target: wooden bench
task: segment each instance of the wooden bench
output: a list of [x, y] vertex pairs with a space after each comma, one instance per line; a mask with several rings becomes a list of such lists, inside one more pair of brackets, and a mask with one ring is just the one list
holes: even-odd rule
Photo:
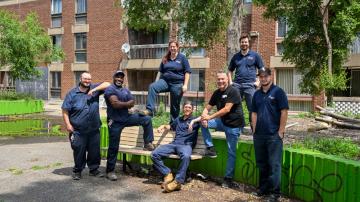
[[[119, 152], [123, 153], [123, 171], [126, 171], [126, 167], [127, 165], [131, 170], [131, 166], [126, 158], [126, 154], [142, 155], [146, 156], [150, 156], [151, 151], [144, 151], [143, 148], [144, 141], [143, 140], [143, 131], [142, 127], [136, 126], [128, 127], [124, 128], [121, 134], [119, 149]], [[171, 143], [175, 136], [175, 132], [171, 131], [163, 133], [159, 133], [155, 128], [154, 131], [154, 139], [153, 144], [157, 146]], [[197, 143], [195, 147], [191, 156], [191, 160], [198, 160], [203, 158], [204, 156], [206, 146], [205, 146], [202, 135], [198, 133]], [[174, 159], [179, 159], [178, 155], [173, 154], [168, 157]]]

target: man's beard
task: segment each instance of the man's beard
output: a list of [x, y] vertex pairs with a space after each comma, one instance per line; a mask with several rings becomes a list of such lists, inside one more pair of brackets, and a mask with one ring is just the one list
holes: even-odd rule
[[84, 88], [90, 88], [90, 85], [85, 85], [84, 83], [80, 82], [80, 86]]
[[114, 80], [113, 82], [115, 86], [119, 87], [120, 89], [122, 87], [123, 83], [119, 82], [118, 82]]
[[270, 85], [271, 83], [272, 82], [268, 82], [265, 84], [262, 83], [261, 86], [266, 87]]

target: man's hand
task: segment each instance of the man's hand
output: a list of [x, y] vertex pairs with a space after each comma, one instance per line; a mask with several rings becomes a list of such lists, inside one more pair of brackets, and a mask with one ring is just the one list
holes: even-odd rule
[[285, 131], [283, 130], [279, 130], [278, 133], [281, 139], [283, 139], [285, 135]]
[[206, 114], [203, 114], [201, 117], [202, 122], [203, 120], [206, 121], [210, 120], [211, 119], [210, 115]]
[[162, 125], [158, 127], [157, 131], [162, 134], [163, 133], [168, 130], [166, 127], [166, 125]]
[[201, 123], [202, 126], [206, 128], [208, 127], [208, 121], [204, 120], [202, 120]]
[[70, 133], [72, 133], [74, 130], [73, 126], [71, 124], [67, 124], [66, 127], [67, 131]]
[[183, 85], [182, 87], [182, 91], [184, 94], [187, 90], [187, 85]]
[[92, 96], [97, 90], [95, 88], [90, 90], [89, 89], [88, 95]]
[[194, 122], [192, 121], [189, 123], [188, 132], [192, 132], [193, 130], [193, 126]]

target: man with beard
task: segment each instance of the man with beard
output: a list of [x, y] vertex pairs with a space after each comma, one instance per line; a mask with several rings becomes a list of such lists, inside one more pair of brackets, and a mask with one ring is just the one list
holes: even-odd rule
[[112, 181], [116, 181], [117, 177], [115, 173], [115, 168], [119, 146], [120, 138], [122, 130], [126, 127], [131, 126], [136, 126], [141, 125], [144, 130], [144, 150], [153, 151], [154, 147], [152, 143], [154, 139], [152, 123], [150, 116], [141, 116], [137, 113], [133, 114], [130, 114], [128, 109], [132, 108], [135, 102], [131, 93], [128, 89], [123, 87], [123, 85], [125, 74], [121, 70], [114, 72], [113, 79], [113, 83], [106, 90], [104, 95], [107, 106], [107, 118], [109, 133], [109, 146], [108, 151], [106, 171], [106, 178]]
[[[249, 114], [249, 121], [251, 124], [251, 110], [252, 98], [256, 89], [256, 76], [257, 70], [263, 68], [264, 65], [261, 56], [257, 53], [249, 49], [250, 39], [249, 34], [242, 34], [239, 39], [240, 45], [241, 50], [233, 56], [231, 60], [228, 68], [229, 72], [228, 71], [229, 84], [234, 86], [239, 89], [241, 98], [245, 100]], [[232, 76], [234, 70], [235, 72], [234, 82], [232, 80]]]
[[269, 195], [269, 201], [277, 201], [280, 195], [281, 167], [282, 157], [283, 141], [289, 108], [286, 94], [283, 90], [272, 83], [271, 76], [271, 72], [270, 68], [260, 69], [258, 74], [260, 82], [261, 88], [255, 92], [252, 103], [252, 120], [253, 136], [255, 152], [256, 163], [259, 168], [259, 191], [254, 194], [260, 197], [262, 196]]
[[[236, 152], [238, 140], [243, 127], [244, 127], [244, 120], [243, 113], [240, 96], [238, 90], [234, 87], [229, 85], [227, 76], [225, 72], [217, 72], [217, 84], [218, 88], [212, 95], [209, 102], [206, 107], [202, 113], [201, 117], [202, 123], [201, 131], [203, 136], [206, 147], [206, 155], [212, 157], [216, 157], [216, 153], [214, 149], [209, 129], [210, 128], [216, 129], [216, 131], [224, 131], [226, 136], [226, 140], [228, 148], [228, 155], [225, 174], [224, 181], [221, 187], [228, 188], [233, 185], [232, 181], [234, 174], [235, 165], [236, 157]], [[209, 114], [214, 106], [217, 108], [217, 113]]]
[[68, 92], [62, 105], [62, 113], [66, 128], [69, 133], [69, 137], [73, 153], [75, 165], [73, 168], [73, 180], [81, 180], [81, 173], [84, 168], [86, 163], [90, 171], [89, 176], [103, 177], [103, 174], [98, 169], [100, 165], [100, 134], [99, 129], [101, 125], [99, 110], [99, 97], [110, 84], [111, 83], [106, 82], [99, 84], [91, 84], [92, 79], [90, 73], [85, 72], [81, 74], [79, 86], [74, 88]]

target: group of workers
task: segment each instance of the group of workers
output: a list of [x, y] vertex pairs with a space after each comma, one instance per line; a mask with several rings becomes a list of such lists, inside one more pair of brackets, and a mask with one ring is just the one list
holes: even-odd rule
[[[214, 129], [225, 132], [228, 154], [224, 179], [221, 187], [227, 188], [232, 187], [236, 161], [236, 153], [238, 140], [245, 125], [241, 99], [245, 99], [249, 115], [253, 137], [255, 152], [256, 163], [259, 170], [259, 188], [255, 195], [261, 197], [266, 196], [272, 201], [277, 201], [280, 196], [280, 185], [282, 150], [288, 111], [289, 107], [286, 93], [272, 82], [272, 73], [270, 69], [265, 67], [259, 54], [249, 49], [250, 45], [250, 38], [248, 34], [242, 34], [239, 40], [240, 44], [240, 51], [233, 56], [227, 70], [217, 72], [217, 87], [203, 111], [200, 117], [193, 117], [194, 105], [189, 101], [182, 101], [182, 116], [180, 116], [180, 105], [183, 95], [187, 90], [191, 69], [186, 56], [179, 52], [179, 44], [175, 41], [169, 42], [168, 52], [163, 58], [160, 65], [161, 78], [149, 86], [146, 109], [141, 111], [135, 111], [128, 110], [136, 104], [130, 90], [123, 86], [125, 74], [121, 69], [113, 74], [113, 83], [105, 82], [98, 84], [91, 84], [91, 74], [86, 72], [81, 75], [79, 85], [69, 91], [64, 100], [62, 107], [64, 122], [69, 133], [69, 137], [74, 157], [73, 180], [81, 180], [81, 173], [87, 163], [90, 176], [104, 177], [103, 173], [99, 171], [100, 161], [100, 146], [99, 129], [101, 124], [99, 112], [99, 96], [103, 93], [107, 106], [107, 122], [109, 133], [109, 142], [105, 177], [112, 181], [117, 181], [115, 169], [121, 133], [125, 127], [141, 125], [144, 130], [144, 150], [151, 151], [152, 166], [164, 176], [161, 186], [165, 192], [179, 191], [186, 178], [186, 172], [190, 162], [192, 151], [196, 144], [199, 128], [206, 147], [205, 155], [211, 158], [218, 157], [209, 130]], [[154, 137], [152, 122], [152, 116], [156, 115], [155, 106], [156, 96], [162, 92], [170, 92], [170, 119], [169, 124], [160, 126], [157, 130], [162, 133], [169, 129], [175, 132], [175, 139], [169, 144], [157, 146], [153, 144]], [[176, 153], [180, 158], [180, 163], [175, 176], [161, 159]], [[212, 110], [215, 106], [217, 110]]]

